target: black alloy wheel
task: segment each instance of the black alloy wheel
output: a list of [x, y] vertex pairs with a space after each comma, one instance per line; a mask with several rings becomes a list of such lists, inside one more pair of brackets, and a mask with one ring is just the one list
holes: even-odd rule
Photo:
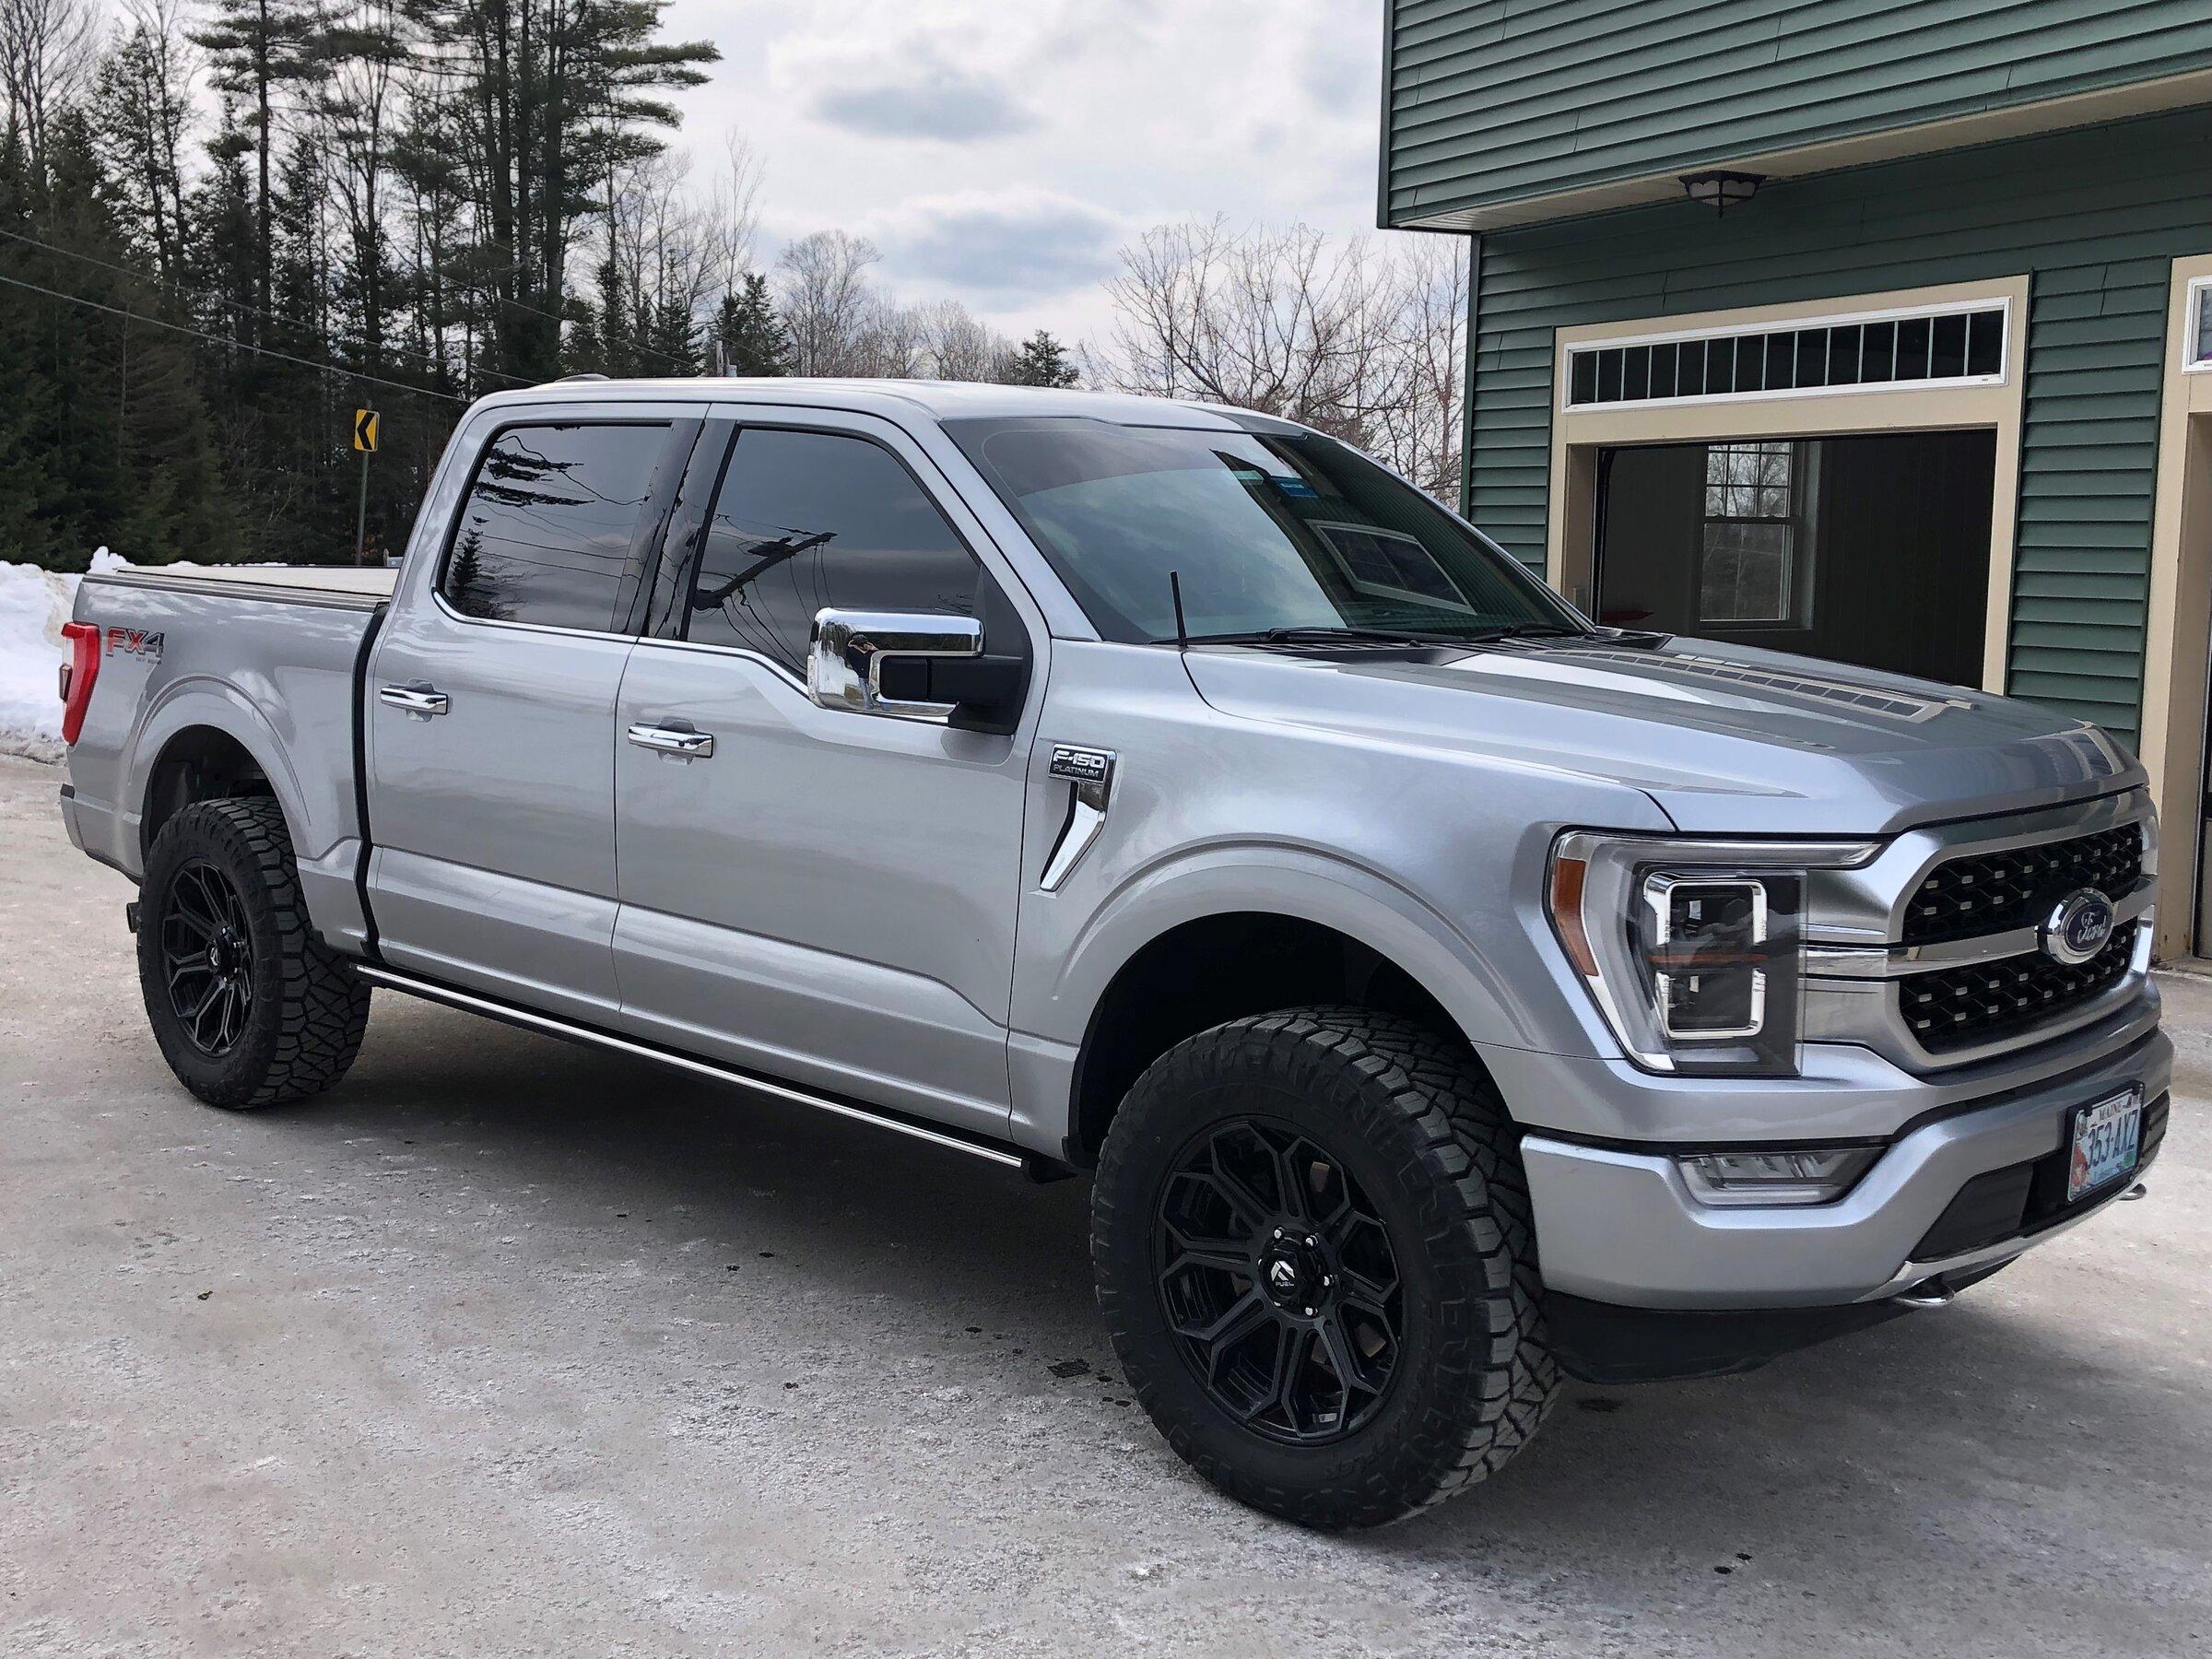
[[167, 993], [181, 1030], [199, 1052], [214, 1059], [229, 1053], [245, 1031], [254, 1002], [251, 928], [242, 899], [230, 880], [209, 861], [195, 858], [178, 870], [169, 887], [159, 922], [161, 956]]
[[1559, 1386], [1545, 1330], [1531, 1211], [1512, 1121], [1477, 1058], [1457, 1035], [1371, 1008], [1321, 1005], [1234, 1019], [1188, 1037], [1159, 1057], [1129, 1089], [1105, 1135], [1092, 1191], [1092, 1257], [1102, 1314], [1135, 1395], [1174, 1453], [1231, 1497], [1302, 1524], [1334, 1529], [1399, 1520], [1497, 1472], [1537, 1430]]
[[1317, 1140], [1287, 1124], [1261, 1117], [1241, 1117], [1209, 1124], [1186, 1147], [1162, 1188], [1155, 1229], [1155, 1262], [1159, 1295], [1179, 1350], [1211, 1400], [1236, 1420], [1266, 1438], [1295, 1445], [1322, 1445], [1364, 1427], [1389, 1392], [1402, 1345], [1399, 1272], [1385, 1224], [1337, 1158]]
[[162, 826], [147, 857], [136, 942], [139, 979], [152, 1032], [170, 1068], [203, 1101], [231, 1109], [274, 1106], [314, 1095], [341, 1078], [360, 1047], [371, 994], [346, 959], [320, 936], [302, 895], [288, 825], [279, 804], [268, 797], [225, 797], [186, 805]]

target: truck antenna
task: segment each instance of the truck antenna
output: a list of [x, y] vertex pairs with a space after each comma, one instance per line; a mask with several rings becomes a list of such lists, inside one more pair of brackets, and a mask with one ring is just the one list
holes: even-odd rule
[[1180, 582], [1179, 572], [1171, 571], [1170, 579], [1179, 649], [1187, 653], [1189, 642]]

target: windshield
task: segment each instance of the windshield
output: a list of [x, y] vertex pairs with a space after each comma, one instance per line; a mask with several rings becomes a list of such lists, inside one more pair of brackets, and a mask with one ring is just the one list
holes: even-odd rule
[[947, 422], [947, 429], [1029, 530], [1104, 638], [1127, 642], [1170, 641], [1177, 632], [1170, 575], [1177, 575], [1191, 639], [1343, 630], [1463, 641], [1516, 632], [1582, 632], [1588, 625], [1519, 565], [1413, 488], [1341, 443], [1317, 435], [1124, 427], [1082, 418]]

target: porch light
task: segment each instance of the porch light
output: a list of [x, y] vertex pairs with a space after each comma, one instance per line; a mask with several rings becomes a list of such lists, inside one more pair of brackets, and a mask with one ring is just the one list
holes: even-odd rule
[[1749, 201], [1765, 181], [1765, 175], [1726, 171], [1715, 171], [1681, 176], [1680, 181], [1691, 201], [1713, 206], [1717, 213], [1724, 214], [1728, 206]]

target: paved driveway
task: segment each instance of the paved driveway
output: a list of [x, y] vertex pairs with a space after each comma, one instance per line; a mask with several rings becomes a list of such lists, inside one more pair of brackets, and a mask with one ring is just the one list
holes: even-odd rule
[[2169, 985], [2183, 1055], [2175, 1118], [2149, 1201], [2122, 1207], [1955, 1303], [1732, 1381], [1569, 1394], [1536, 1446], [1491, 1484], [1402, 1528], [1347, 1540], [1307, 1535], [1227, 1504], [1182, 1471], [1127, 1398], [1088, 1300], [1080, 1182], [1038, 1189], [929, 1150], [387, 994], [350, 1080], [312, 1108], [236, 1117], [200, 1108], [169, 1078], [146, 1031], [120, 912], [127, 884], [69, 851], [51, 806], [55, 771], [0, 760], [0, 1653], [639, 1653], [818, 1651], [1607, 1654], [2182, 1654], [2212, 1643], [2212, 1208], [2206, 1200], [2212, 992], [2194, 981]]

